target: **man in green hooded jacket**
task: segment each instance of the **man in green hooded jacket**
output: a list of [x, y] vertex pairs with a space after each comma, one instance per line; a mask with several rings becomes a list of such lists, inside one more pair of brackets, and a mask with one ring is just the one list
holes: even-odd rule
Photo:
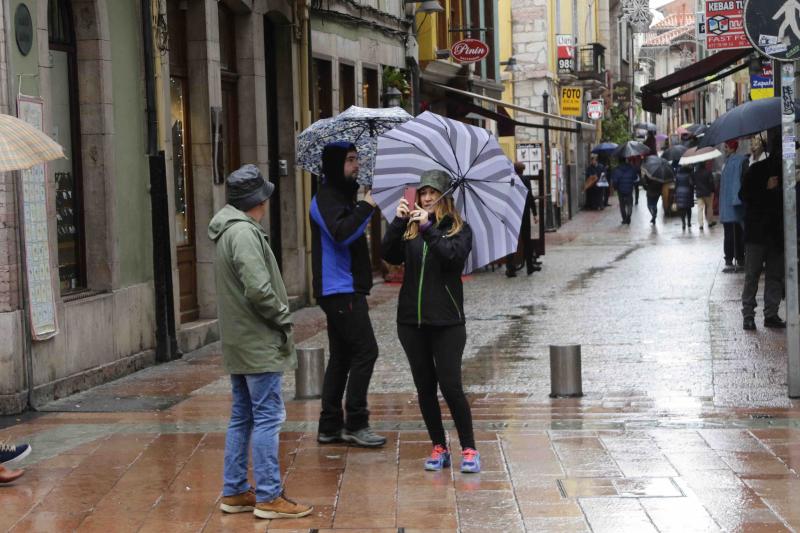
[[[246, 165], [227, 176], [226, 187], [228, 204], [215, 215], [209, 224], [208, 235], [216, 244], [215, 271], [219, 322], [224, 368], [231, 375], [232, 393], [232, 411], [226, 438], [224, 461], [224, 483], [221, 510], [228, 513], [253, 512], [257, 517], [269, 519], [302, 517], [312, 513], [312, 507], [296, 503], [285, 497], [282, 489], [278, 456], [279, 431], [286, 416], [280, 387], [283, 372], [296, 367], [296, 356], [292, 335], [292, 321], [287, 294], [278, 266], [260, 222], [266, 212], [268, 200], [275, 186], [266, 181], [255, 165]], [[251, 439], [255, 490], [248, 483], [247, 470]]]

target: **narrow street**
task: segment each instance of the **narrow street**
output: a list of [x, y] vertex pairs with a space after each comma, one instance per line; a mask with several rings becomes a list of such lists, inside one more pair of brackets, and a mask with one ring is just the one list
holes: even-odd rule
[[[249, 514], [223, 515], [220, 511], [222, 457], [230, 397], [217, 346], [48, 405], [41, 413], [0, 419], [0, 440], [32, 443], [24, 478], [0, 488], [0, 530], [27, 531], [361, 531], [644, 532], [735, 531], [758, 532], [800, 531], [800, 402], [786, 398], [785, 332], [762, 328], [761, 292], [755, 333], [741, 329], [740, 296], [743, 274], [722, 274], [722, 228], [681, 230], [680, 219], [660, 216], [651, 228], [643, 195], [630, 226], [621, 225], [615, 199], [604, 211], [583, 212], [548, 238], [542, 273], [509, 279], [502, 269], [471, 275], [465, 284], [468, 341], [463, 369], [483, 464], [482, 474], [466, 475], [450, 469], [434, 474], [421, 469], [431, 448], [418, 409], [410, 372], [395, 332], [396, 285], [381, 284], [373, 290], [371, 315], [381, 350], [369, 397], [373, 427], [390, 440], [381, 451], [320, 445], [315, 441], [319, 401], [294, 401], [294, 375], [284, 379], [287, 417], [280, 445], [288, 497], [316, 506], [312, 516], [297, 520], [260, 521]], [[548, 346], [556, 344], [581, 344], [584, 398], [550, 399]], [[298, 338], [302, 347], [327, 346], [324, 317], [316, 307], [296, 312]]]

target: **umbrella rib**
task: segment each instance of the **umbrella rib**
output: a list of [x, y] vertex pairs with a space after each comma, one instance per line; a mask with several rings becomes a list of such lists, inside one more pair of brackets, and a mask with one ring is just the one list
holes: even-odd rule
[[428, 154], [415, 144], [409, 141], [397, 138], [387, 134], [382, 135], [384, 138], [403, 143], [408, 145], [414, 148], [424, 156], [438, 164], [446, 169], [451, 175], [455, 174], [451, 168], [446, 164], [435, 159], [432, 155]]
[[[464, 179], [466, 179], [466, 175], [471, 171], [475, 164], [475, 163], [486, 148], [486, 147], [489, 143], [491, 139], [491, 137], [487, 137], [486, 141], [479, 151], [478, 152], [473, 160], [470, 164], [467, 171], [464, 176]], [[477, 180], [472, 180], [475, 181], [479, 181]]]
[[[481, 197], [481, 196], [467, 181], [463, 181], [462, 187], [469, 190], [485, 208], [485, 212], [486, 211], [490, 213], [498, 220], [499, 220], [508, 230], [509, 226], [508, 222], [495, 213], [493, 209], [489, 207]], [[465, 218], [466, 216], [466, 202], [465, 204]]]
[[[462, 178], [461, 169], [457, 154], [455, 148], [452, 143], [448, 134], [447, 139], [447, 143], [450, 147], [454, 157], [454, 160], [458, 168], [458, 174], [455, 176], [458, 178]], [[436, 120], [440, 122], [445, 129], [449, 132], [449, 129], [446, 123], [437, 115], [433, 114]]]

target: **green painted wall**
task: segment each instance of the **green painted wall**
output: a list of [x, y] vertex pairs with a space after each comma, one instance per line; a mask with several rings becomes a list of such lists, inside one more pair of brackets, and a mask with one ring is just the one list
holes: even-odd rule
[[[31, 75], [38, 76], [38, 35], [36, 31], [37, 11], [37, 2], [33, 0], [11, 0], [10, 5], [10, 11], [8, 15], [11, 21], [12, 30], [9, 39], [9, 45], [11, 64], [9, 84], [13, 84], [13, 90], [16, 95], [19, 81], [18, 74], [25, 74], [22, 81], [21, 92], [27, 95], [40, 96], [39, 77], [30, 77]], [[13, 26], [14, 15], [19, 5], [24, 3], [30, 12], [34, 30], [32, 48], [26, 57], [21, 54], [16, 43], [16, 36]], [[12, 105], [12, 111], [16, 113], [16, 101]]]
[[142, 63], [141, 27], [137, 1], [106, 1], [109, 21], [111, 41], [115, 161], [115, 186], [116, 205], [114, 211], [114, 228], [120, 253], [120, 281], [123, 287], [152, 279], [152, 241], [150, 199], [148, 191], [149, 171], [146, 153], [146, 134], [143, 69]]

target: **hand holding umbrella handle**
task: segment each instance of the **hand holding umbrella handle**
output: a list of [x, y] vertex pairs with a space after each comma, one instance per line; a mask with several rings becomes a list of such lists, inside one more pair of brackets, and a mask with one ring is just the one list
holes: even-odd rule
[[366, 188], [364, 193], [363, 200], [364, 201], [371, 205], [373, 208], [377, 206], [377, 204], [373, 198], [371, 192], [371, 188]]

